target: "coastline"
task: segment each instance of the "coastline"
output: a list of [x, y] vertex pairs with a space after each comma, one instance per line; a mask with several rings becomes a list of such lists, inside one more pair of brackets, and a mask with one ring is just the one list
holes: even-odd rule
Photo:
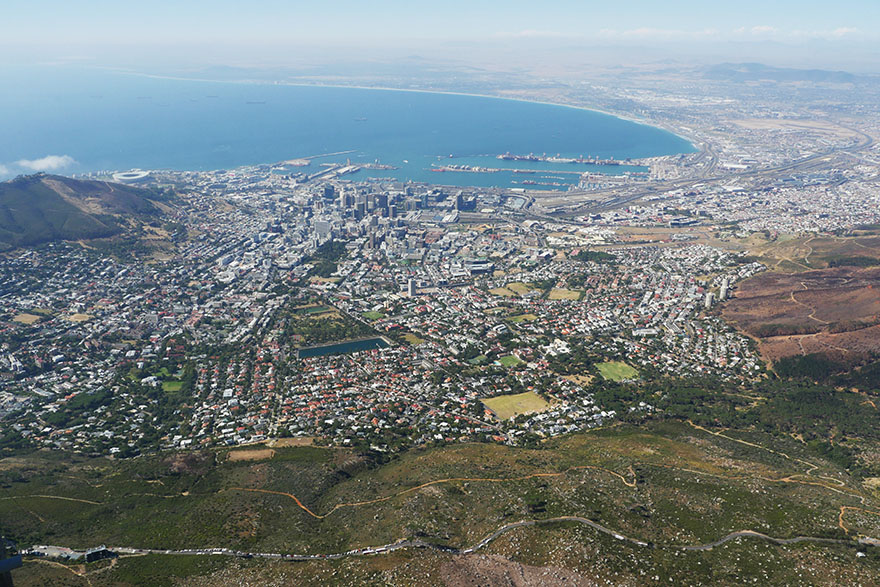
[[[490, 177], [453, 174], [439, 181], [438, 174], [429, 173], [433, 161], [453, 152], [465, 158], [464, 166], [498, 167], [486, 161], [504, 153], [564, 152], [566, 157], [577, 157], [579, 153], [600, 151], [608, 144], [610, 151], [603, 156], [637, 166], [655, 157], [677, 157], [706, 150], [704, 145], [664, 120], [654, 122], [579, 104], [563, 103], [574, 98], [563, 93], [540, 96], [540, 90], [513, 96], [497, 95], [503, 88], [479, 88], [476, 92], [303, 81], [276, 81], [245, 78], [225, 80], [195, 75], [166, 75], [113, 67], [87, 66], [71, 70], [79, 76], [98, 80], [88, 88], [122, 88], [110, 98], [138, 98], [137, 104], [118, 103], [120, 113], [133, 114], [145, 109], [161, 126], [167, 115], [158, 115], [158, 106], [175, 106], [167, 112], [190, 117], [201, 126], [215, 110], [239, 115], [232, 105], [237, 95], [243, 100], [269, 100], [266, 110], [290, 131], [303, 132], [304, 141], [294, 140], [297, 158], [365, 143], [362, 159], [403, 157], [403, 172], [367, 171], [370, 181], [393, 180], [471, 188], [506, 188], [543, 189], [508, 173]], [[171, 151], [148, 152], [138, 144], [152, 145], [158, 137], [142, 124], [134, 123], [133, 131], [143, 142], [121, 141], [110, 135], [109, 143], [91, 139], [70, 144], [40, 132], [29, 134], [25, 144], [8, 146], [0, 158], [0, 182], [26, 172], [18, 161], [37, 161], [47, 153], [68, 155], [66, 166], [54, 170], [76, 176], [121, 172], [136, 168], [158, 171], [207, 171], [269, 165], [290, 158], [292, 153], [266, 132], [267, 140], [246, 150], [235, 142], [236, 131], [225, 127], [214, 133], [212, 124], [206, 133], [192, 133], [196, 138], [175, 142]], [[487, 126], [482, 138], [468, 134], [474, 125], [460, 129], [467, 142], [441, 130], [430, 131], [442, 139], [425, 139], [438, 148], [421, 153], [422, 136], [390, 124], [391, 131], [400, 130], [374, 149], [362, 131], [342, 129], [338, 146], [321, 143], [315, 123], [304, 123], [286, 115], [287, 96], [293, 96], [303, 104], [329, 96], [344, 104], [361, 102], [378, 106], [384, 103], [410, 104], [426, 122], [436, 113], [445, 120], [470, 120], [481, 111], [511, 124], [494, 133]], [[72, 100], [99, 129], [104, 127], [94, 101], [104, 96], [81, 91], [72, 93]], [[233, 102], [219, 102], [223, 106], [191, 106], [203, 93], [232, 97]], [[72, 74], [70, 68], [47, 66], [41, 75], [53, 80]], [[241, 111], [265, 131], [265, 114], [256, 108], [253, 115]], [[616, 168], [588, 168], [584, 171], [603, 175], [624, 175]], [[548, 177], [552, 186], [565, 188], [572, 182]], [[377, 90], [386, 94], [348, 94], [345, 90]], [[82, 123], [62, 121], [62, 125], [82, 132]], [[179, 93], [190, 98], [178, 104], [168, 97]], [[547, 165], [537, 170], [554, 176], [554, 165]], [[387, 122], [384, 110], [378, 108], [375, 120]], [[561, 137], [551, 138], [545, 129], [558, 128]], [[152, 88], [158, 88], [160, 99], [153, 103]], [[428, 133], [432, 122], [418, 123]], [[468, 148], [480, 142], [487, 143], [471, 152]], [[576, 127], [585, 129], [580, 134], [565, 130]], [[527, 126], [517, 131], [519, 121]], [[64, 85], [56, 93], [65, 95]], [[459, 101], [445, 96], [462, 96]], [[609, 140], [601, 139], [607, 131]]]

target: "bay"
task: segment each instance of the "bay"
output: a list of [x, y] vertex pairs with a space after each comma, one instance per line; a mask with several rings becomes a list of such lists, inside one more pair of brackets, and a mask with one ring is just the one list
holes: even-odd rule
[[[639, 167], [500, 161], [496, 156], [503, 153], [594, 157], [619, 160], [692, 152], [696, 149], [686, 140], [667, 131], [594, 111], [549, 104], [468, 95], [358, 88], [217, 82], [156, 78], [120, 72], [68, 67], [8, 68], [0, 69], [4, 90], [0, 95], [0, 172], [8, 176], [39, 168], [41, 164], [26, 163], [52, 155], [57, 158], [42, 165], [69, 163], [49, 171], [72, 173], [135, 169], [216, 170], [313, 156], [307, 172], [320, 171], [320, 163], [350, 159], [354, 164], [375, 161], [398, 168], [393, 170], [364, 170], [349, 178], [382, 177], [451, 185], [496, 186], [512, 187], [524, 178], [569, 184], [576, 176], [553, 175], [553, 171], [592, 171], [609, 174], [643, 170]], [[508, 171], [483, 174], [456, 172], [435, 173], [431, 169], [452, 164], [540, 170], [533, 178]], [[318, 155], [341, 152], [346, 153], [323, 158]]]

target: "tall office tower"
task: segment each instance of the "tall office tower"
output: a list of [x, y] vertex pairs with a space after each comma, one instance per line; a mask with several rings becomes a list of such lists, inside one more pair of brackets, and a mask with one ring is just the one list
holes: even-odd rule
[[727, 299], [729, 294], [729, 279], [725, 278], [722, 282], [720, 289], [719, 296], [719, 300], [722, 301]]
[[319, 237], [324, 237], [329, 236], [332, 230], [332, 227], [329, 221], [323, 220], [316, 220], [315, 223], [315, 231]]

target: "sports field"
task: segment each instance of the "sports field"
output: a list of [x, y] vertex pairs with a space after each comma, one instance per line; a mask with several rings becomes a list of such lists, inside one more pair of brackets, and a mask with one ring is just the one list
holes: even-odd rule
[[34, 324], [40, 320], [40, 317], [32, 314], [24, 313], [16, 315], [13, 319], [13, 321], [28, 325]]
[[534, 392], [526, 392], [521, 394], [500, 396], [489, 399], [483, 400], [483, 404], [491, 410], [499, 420], [506, 420], [521, 414], [527, 414], [545, 411], [551, 407], [549, 403]]
[[520, 359], [512, 355], [508, 355], [499, 358], [498, 361], [500, 364], [506, 367], [512, 367], [517, 366], [523, 363]]
[[516, 293], [504, 287], [490, 289], [489, 293], [497, 296], [510, 297], [517, 297]]
[[85, 322], [90, 320], [93, 318], [91, 315], [79, 313], [76, 313], [66, 317], [66, 319], [70, 321], [79, 323], [80, 322]]
[[403, 335], [405, 341], [412, 345], [419, 345], [425, 342], [425, 340], [411, 333], [408, 333]]
[[579, 300], [581, 296], [582, 292], [577, 290], [573, 290], [561, 288], [553, 288], [549, 294], [548, 298], [551, 300], [560, 300], [564, 299], [571, 300]]
[[539, 291], [535, 287], [530, 284], [519, 282], [512, 282], [505, 285], [507, 286], [496, 288], [489, 291], [494, 295], [509, 297], [519, 297], [534, 291]]
[[527, 313], [526, 314], [522, 314], [509, 317], [507, 320], [513, 323], [520, 323], [528, 321], [532, 321], [537, 320], [537, 316], [535, 314]]
[[615, 381], [620, 381], [633, 378], [638, 376], [638, 371], [627, 364], [620, 361], [603, 362], [596, 365], [603, 377], [608, 380]]

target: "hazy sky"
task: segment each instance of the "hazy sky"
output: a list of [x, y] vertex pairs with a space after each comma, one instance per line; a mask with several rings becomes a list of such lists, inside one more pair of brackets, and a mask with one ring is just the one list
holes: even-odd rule
[[135, 3], [122, 0], [4, 0], [0, 5], [0, 60], [7, 62], [24, 59], [29, 53], [44, 58], [111, 58], [118, 49], [194, 47], [208, 61], [214, 47], [220, 60], [229, 60], [233, 46], [250, 56], [260, 55], [259, 48], [283, 46], [437, 48], [452, 45], [511, 46], [517, 42], [534, 44], [627, 45], [683, 45], [780, 43], [791, 47], [818, 43], [842, 54], [857, 47], [864, 55], [880, 48], [880, 0], [838, 0], [832, 3], [809, 0], [744, 0], [715, 2], [711, 0], [631, 0], [624, 2], [582, 0], [540, 1], [507, 0], [503, 1], [455, 0], [424, 2], [412, 0], [338, 0], [326, 3], [283, 0], [153, 0]]

